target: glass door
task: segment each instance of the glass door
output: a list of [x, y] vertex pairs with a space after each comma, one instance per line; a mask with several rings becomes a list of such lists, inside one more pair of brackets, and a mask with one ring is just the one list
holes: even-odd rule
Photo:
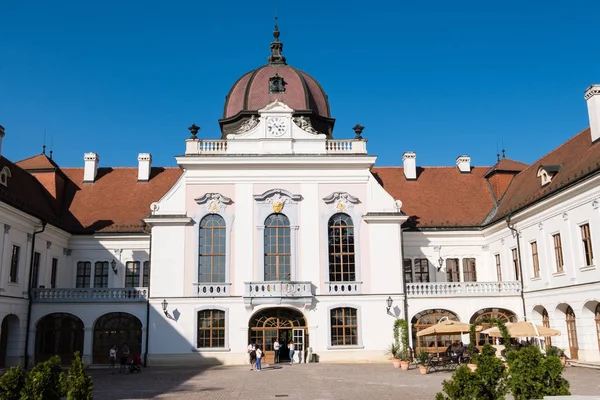
[[295, 345], [295, 353], [294, 357], [295, 357], [294, 361], [303, 362], [304, 351], [305, 337], [305, 329], [293, 329], [293, 342]]

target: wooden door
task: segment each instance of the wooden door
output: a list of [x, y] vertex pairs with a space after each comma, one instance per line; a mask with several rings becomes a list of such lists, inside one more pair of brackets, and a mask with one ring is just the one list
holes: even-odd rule
[[574, 313], [571, 307], [569, 306], [566, 313], [566, 322], [570, 352], [571, 359], [576, 360], [578, 359], [578, 344], [576, 324], [576, 318]]

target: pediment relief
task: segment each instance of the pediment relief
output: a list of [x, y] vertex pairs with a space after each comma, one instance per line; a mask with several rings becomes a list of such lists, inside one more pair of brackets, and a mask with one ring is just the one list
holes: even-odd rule
[[255, 195], [254, 198], [256, 201], [265, 204], [271, 204], [274, 213], [281, 213], [285, 205], [289, 203], [296, 203], [302, 200], [302, 196], [298, 194], [292, 194], [291, 192], [281, 189], [271, 189], [259, 195]]
[[329, 205], [334, 211], [339, 212], [344, 212], [352, 209], [355, 205], [360, 203], [359, 199], [353, 196], [346, 192], [334, 192], [328, 196], [323, 198], [324, 202]]
[[208, 213], [221, 213], [225, 212], [227, 205], [234, 203], [231, 199], [218, 193], [207, 193], [202, 196], [194, 199], [199, 205], [203, 206], [205, 211]]
[[259, 113], [268, 112], [280, 112], [291, 113], [295, 111], [284, 103], [278, 100], [276, 100], [266, 105], [263, 109], [259, 110], [258, 109]]

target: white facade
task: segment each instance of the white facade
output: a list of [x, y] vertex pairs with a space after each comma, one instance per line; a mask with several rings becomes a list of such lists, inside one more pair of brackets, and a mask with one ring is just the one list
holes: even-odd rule
[[[247, 343], [255, 339], [268, 348], [275, 336], [310, 346], [322, 362], [362, 361], [372, 362], [385, 360], [395, 318], [404, 318], [416, 325], [422, 316], [449, 312], [461, 321], [474, 322], [482, 313], [503, 311], [516, 320], [528, 319], [541, 324], [545, 309], [551, 326], [564, 334], [552, 339], [552, 344], [565, 349], [572, 358], [600, 362], [600, 317], [596, 310], [600, 301], [600, 275], [596, 261], [600, 252], [600, 178], [597, 174], [549, 198], [514, 213], [511, 218], [479, 229], [403, 230], [402, 197], [394, 199], [370, 173], [376, 158], [367, 154], [365, 139], [333, 140], [294, 119], [292, 109], [277, 100], [264, 108], [246, 132], [220, 140], [187, 139], [184, 156], [176, 158], [184, 173], [165, 195], [148, 204], [147, 233], [74, 235], [47, 224], [32, 242], [43, 225], [40, 219], [0, 202], [0, 222], [4, 227], [0, 242], [0, 312], [6, 344], [2, 358], [7, 365], [41, 359], [51, 350], [43, 340], [57, 329], [45, 324], [49, 315], [72, 315], [71, 340], [82, 351], [85, 363], [106, 363], [105, 347], [123, 338], [152, 365], [239, 364], [247, 362]], [[200, 227], [210, 216], [219, 216], [222, 225], [221, 279], [213, 281], [202, 278]], [[342, 215], [352, 223], [352, 269], [330, 271], [330, 219]], [[283, 243], [289, 243], [274, 273], [266, 267], [266, 236], [273, 230], [264, 224], [272, 216], [286, 217]], [[84, 180], [92, 182], [96, 177], [99, 157], [86, 155]], [[418, 180], [414, 153], [405, 153], [404, 162], [410, 167], [405, 178]], [[39, 253], [38, 283], [28, 290], [34, 252]], [[150, 155], [144, 155], [138, 177], [143, 181], [150, 179]], [[591, 263], [587, 257], [582, 228], [587, 225], [594, 257]], [[556, 266], [556, 234], [560, 234], [563, 266]], [[471, 162], [465, 158], [457, 161], [462, 172], [468, 173]], [[20, 248], [19, 264], [13, 269], [13, 245]], [[200, 340], [200, 331], [210, 335], [222, 332], [223, 337]], [[567, 310], [571, 310], [575, 321], [567, 322]], [[212, 329], [218, 316], [222, 330]], [[513, 263], [513, 254], [519, 254], [520, 265]], [[386, 311], [387, 298], [394, 300], [390, 310]], [[332, 321], [344, 321], [338, 331]], [[451, 265], [457, 266], [455, 275], [450, 274]], [[292, 320], [300, 325], [280, 325]], [[269, 321], [281, 324], [269, 329]], [[532, 253], [536, 242], [537, 262]]]

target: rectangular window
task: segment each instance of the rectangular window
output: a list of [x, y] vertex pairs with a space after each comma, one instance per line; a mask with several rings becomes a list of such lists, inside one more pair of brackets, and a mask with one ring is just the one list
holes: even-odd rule
[[540, 275], [539, 260], [537, 242], [535, 241], [531, 243], [531, 251], [532, 255], [533, 269], [534, 277], [539, 277]]
[[429, 282], [429, 267], [428, 260], [424, 258], [422, 259], [415, 259], [414, 262], [415, 278], [415, 282]]
[[150, 261], [145, 261], [143, 265], [143, 278], [142, 287], [149, 287], [150, 273]]
[[467, 282], [476, 282], [477, 280], [476, 267], [476, 259], [474, 258], [467, 258], [463, 259], [463, 269], [464, 281]]
[[91, 262], [78, 262], [77, 265], [76, 288], [89, 288], [91, 283]]
[[218, 310], [204, 310], [198, 312], [198, 325], [197, 348], [225, 348], [225, 312]]
[[502, 281], [502, 277], [501, 260], [500, 254], [496, 254], [495, 256], [496, 270], [497, 274], [497, 278], [498, 282], [500, 282]]
[[109, 262], [95, 262], [94, 281], [94, 288], [108, 288]]
[[564, 270], [564, 263], [563, 259], [562, 246], [560, 232], [559, 234], [555, 234], [551, 237], [553, 237], [554, 248], [556, 267], [556, 271], [559, 272], [563, 272]]
[[591, 237], [589, 224], [585, 224], [580, 226], [581, 234], [583, 245], [585, 262], [587, 266], [593, 265], [593, 254]]
[[32, 269], [30, 282], [31, 284], [31, 288], [37, 288], [38, 286], [39, 273], [40, 265], [41, 254], [38, 252], [34, 252], [33, 265]]
[[404, 258], [404, 275], [405, 283], [411, 283], [413, 282], [412, 269], [412, 260], [408, 258]]
[[515, 273], [516, 280], [518, 280], [520, 279], [519, 268], [519, 263], [518, 252], [516, 248], [513, 248], [511, 251], [512, 255], [513, 265]]
[[331, 322], [331, 346], [354, 346], [358, 345], [358, 333], [357, 310], [353, 308], [337, 308], [331, 310], [330, 320]]
[[54, 258], [52, 259], [51, 276], [51, 288], [56, 288], [57, 273], [58, 263], [58, 259]]
[[14, 244], [12, 248], [11, 263], [9, 279], [9, 282], [13, 283], [17, 283], [18, 281], [18, 277], [20, 257], [20, 247]]
[[446, 259], [446, 264], [447, 282], [460, 282], [459, 261], [459, 259], [453, 258], [450, 258]]
[[140, 282], [140, 262], [126, 262], [126, 266], [125, 287], [129, 288], [134, 287], [138, 287]]

